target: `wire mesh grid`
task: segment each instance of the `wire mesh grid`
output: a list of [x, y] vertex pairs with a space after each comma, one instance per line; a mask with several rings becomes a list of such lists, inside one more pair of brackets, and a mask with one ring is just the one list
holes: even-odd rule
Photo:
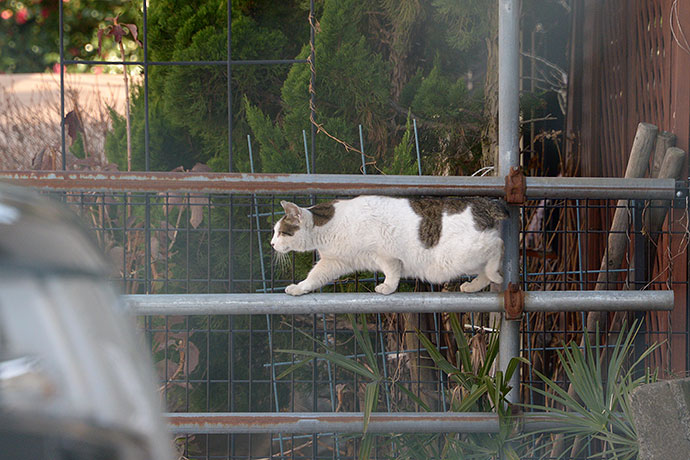
[[[160, 379], [160, 395], [169, 412], [361, 412], [367, 379], [329, 360], [285, 351], [338, 352], [353, 362], [366, 363], [366, 354], [356, 340], [351, 317], [326, 313], [320, 315], [174, 316], [139, 318], [139, 326], [145, 332]], [[288, 284], [303, 279], [315, 260], [315, 254], [291, 254], [289, 261], [274, 257], [269, 244], [273, 225], [282, 214], [281, 198], [306, 206], [333, 197], [108, 193], [60, 193], [61, 198], [79, 211], [114, 264], [113, 278], [126, 293], [240, 293], [282, 292]], [[601, 254], [605, 248], [615, 204], [594, 200], [540, 200], [522, 206], [521, 257], [523, 290], [592, 290], [600, 273]], [[447, 314], [378, 314], [365, 318], [378, 367], [386, 383], [377, 403], [377, 411], [400, 412], [453, 409], [462, 396], [445, 373], [436, 370], [432, 360], [416, 334], [419, 330], [452, 364], [457, 350]], [[611, 289], [672, 289], [687, 293], [687, 209], [655, 204], [668, 215], [669, 226], [652, 230], [645, 222], [653, 204], [632, 201], [623, 208], [631, 225], [621, 234], [629, 244], [621, 267], [604, 270]], [[316, 435], [191, 435], [179, 439], [181, 452], [188, 458], [355, 458], [358, 438], [328, 433]], [[523, 322], [522, 356], [531, 363], [522, 367], [522, 400], [527, 403], [549, 403], [532, 388], [544, 388], [535, 371], [567, 384], [556, 355], [566, 342], [581, 339], [587, 313], [529, 313]], [[684, 324], [671, 324], [671, 313], [648, 313], [640, 350], [653, 342], [668, 341], [648, 361], [668, 375], [687, 371], [688, 330]], [[497, 316], [465, 313], [458, 318], [468, 336], [473, 356], [481, 360]], [[354, 273], [322, 288], [331, 292], [373, 292], [379, 273]], [[414, 437], [379, 437], [373, 456], [387, 459], [395, 452], [399, 459], [419, 448]], [[408, 279], [399, 286], [402, 291], [457, 290], [461, 280], [438, 287]], [[439, 453], [450, 435], [425, 438], [426, 451]], [[605, 327], [615, 330], [623, 317], [608, 316]]]
[[[363, 380], [326, 360], [310, 360], [308, 365], [281, 377], [282, 373], [301, 359], [280, 349], [321, 350], [325, 344], [349, 357], [362, 358], [349, 317], [325, 313], [321, 315], [177, 316], [139, 318], [139, 324], [147, 337], [160, 378], [160, 394], [169, 411], [179, 412], [359, 410]], [[102, 194], [86, 191], [59, 195], [80, 212], [115, 266], [113, 277], [125, 293], [279, 292], [295, 280], [302, 280], [314, 259], [312, 254], [292, 256], [285, 267], [274, 260], [268, 244], [280, 197], [241, 195], [140, 194], [136, 193]], [[547, 200], [529, 203], [522, 208], [522, 281], [524, 290], [583, 290], [595, 286], [615, 204], [591, 200]], [[687, 239], [687, 210], [668, 208], [670, 225], [647, 236], [641, 223], [649, 203], [630, 208], [631, 230], [624, 235], [632, 243], [621, 268], [606, 270], [610, 287], [630, 289], [674, 289], [677, 293], [677, 313], [647, 313], [646, 342], [669, 341], [652, 358], [668, 374], [688, 371], [687, 259], [684, 250]], [[382, 371], [416, 395], [416, 400], [391, 388], [380, 396], [379, 409], [385, 411], [420, 410], [420, 401], [448, 411], [456, 397], [444, 375], [437, 373], [415, 334], [418, 329], [452, 360], [453, 344], [447, 315], [370, 315], [367, 323]], [[180, 439], [181, 452], [188, 458], [356, 458], [357, 439], [338, 435], [279, 436], [269, 435], [192, 435]], [[562, 380], [555, 355], [564, 341], [579, 339], [587, 317], [584, 313], [531, 313], [523, 320], [522, 353], [533, 365], [522, 369], [523, 401], [534, 402], [539, 398], [527, 385], [539, 385], [534, 368]], [[493, 327], [492, 317], [468, 314], [459, 319], [466, 332], [475, 338], [477, 356]], [[362, 273], [342, 279], [323, 288], [330, 291], [372, 291], [378, 279], [377, 273]], [[373, 453], [376, 458], [389, 458], [397, 447], [414, 459], [419, 444], [386, 438], [378, 438]], [[187, 65], [191, 63], [155, 63], [148, 59], [147, 2], [142, 2], [144, 61], [122, 63], [144, 68], [144, 91], [148, 94], [148, 72], [151, 65]], [[64, 120], [64, 77], [67, 65], [94, 65], [98, 61], [66, 60], [64, 54], [62, 5], [59, 1], [60, 23], [61, 114]], [[229, 98], [233, 65], [279, 64], [275, 61], [242, 62], [231, 59], [231, 40], [228, 32], [227, 60], [214, 62], [196, 61], [197, 65], [227, 66]], [[419, 438], [427, 457], [442, 458], [441, 439]], [[409, 280], [401, 285], [401, 290], [455, 290], [458, 285], [432, 286]], [[232, 103], [228, 103], [228, 158], [232, 169]], [[145, 169], [150, 170], [148, 106], [146, 110]], [[310, 204], [316, 197], [288, 197], [299, 203]], [[65, 125], [62, 129], [63, 170], [66, 162]], [[311, 164], [314, 169], [314, 125], [311, 129]], [[287, 60], [279, 63], [304, 64], [307, 60]], [[231, 25], [231, 8], [227, 9], [228, 21]], [[310, 29], [313, 50], [314, 28]]]

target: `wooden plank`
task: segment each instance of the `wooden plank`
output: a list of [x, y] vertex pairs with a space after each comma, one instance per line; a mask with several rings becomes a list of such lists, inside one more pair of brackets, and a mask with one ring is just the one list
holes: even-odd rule
[[[688, 152], [690, 141], [690, 77], [690, 54], [674, 41], [670, 44], [670, 51], [672, 71], [671, 78], [671, 125], [670, 130], [676, 134], [678, 147]], [[684, 262], [674, 264], [673, 276], [674, 288], [676, 295], [676, 306], [671, 314], [670, 323], [675, 331], [687, 333], [686, 329], [688, 312], [687, 297], [688, 266], [687, 261], [687, 248], [682, 250], [680, 235], [673, 237], [672, 254], [682, 253], [677, 259]], [[686, 370], [688, 361], [687, 350], [688, 343], [685, 334], [673, 334], [671, 341], [671, 369], [676, 370]], [[685, 1], [675, 9], [677, 23], [671, 23], [676, 27], [681, 27], [685, 32], [690, 31], [690, 7]], [[675, 221], [672, 228], [674, 232], [682, 232], [686, 230], [680, 223]], [[673, 0], [667, 0], [668, 7], [667, 11], [671, 11]], [[686, 168], [684, 175], [688, 174]]]

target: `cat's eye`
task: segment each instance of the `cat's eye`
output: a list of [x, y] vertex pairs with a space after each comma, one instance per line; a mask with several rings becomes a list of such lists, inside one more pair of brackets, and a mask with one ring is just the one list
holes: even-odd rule
[[279, 237], [281, 235], [287, 236], [291, 236], [290, 237], [294, 235], [293, 233], [289, 232], [279, 231], [278, 233]]

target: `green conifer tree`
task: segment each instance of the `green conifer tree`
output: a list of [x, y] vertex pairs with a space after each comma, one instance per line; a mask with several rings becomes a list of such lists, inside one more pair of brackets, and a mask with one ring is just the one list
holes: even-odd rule
[[[357, 127], [360, 122], [368, 133], [385, 132], [384, 120], [386, 115], [389, 89], [387, 67], [382, 58], [372, 50], [361, 28], [367, 4], [354, 0], [325, 0], [323, 12], [316, 37], [316, 81], [314, 90], [316, 95], [316, 122], [322, 125], [332, 136], [354, 145], [357, 138]], [[301, 131], [310, 129], [309, 90], [310, 66], [293, 66], [282, 88], [283, 116], [277, 123], [276, 129], [267, 131], [264, 119], [259, 112], [247, 119], [261, 150], [265, 165], [291, 172], [304, 172], [303, 166], [295, 170], [296, 159], [304, 157]], [[347, 152], [344, 147], [326, 136], [319, 135], [317, 140], [316, 171], [322, 173], [356, 173], [361, 163], [359, 153]], [[297, 58], [308, 58], [310, 50], [307, 44]], [[266, 136], [269, 132], [273, 135], [281, 135], [282, 139], [277, 139]], [[280, 172], [276, 170], [264, 169], [265, 172]]]

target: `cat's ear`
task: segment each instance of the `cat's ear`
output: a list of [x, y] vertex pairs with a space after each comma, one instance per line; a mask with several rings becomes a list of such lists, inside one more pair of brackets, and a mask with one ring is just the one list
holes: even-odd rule
[[286, 201], [281, 201], [281, 205], [286, 213], [286, 217], [291, 218], [297, 219], [298, 221], [302, 221], [302, 209], [294, 203]]

